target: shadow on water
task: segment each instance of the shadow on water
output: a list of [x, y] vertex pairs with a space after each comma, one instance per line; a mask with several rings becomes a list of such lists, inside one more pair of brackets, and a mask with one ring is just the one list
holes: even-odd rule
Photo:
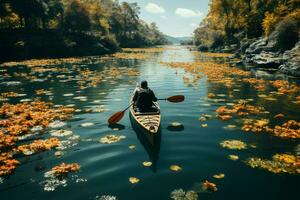
[[152, 163], [152, 164], [151, 168], [153, 172], [156, 172], [157, 170], [157, 163], [159, 159], [160, 146], [161, 142], [161, 131], [160, 127], [159, 130], [155, 136], [153, 138], [153, 142], [151, 141], [150, 140], [147, 136], [148, 133], [140, 128], [137, 123], [133, 120], [131, 114], [130, 116], [130, 120], [132, 127], [135, 132], [138, 139], [145, 149], [148, 154], [149, 158]]
[[107, 126], [111, 129], [116, 129], [121, 130], [125, 129], [125, 126], [121, 124], [111, 124], [113, 125], [109, 125]]
[[175, 126], [169, 125], [167, 128], [167, 130], [174, 132], [179, 132], [184, 131], [185, 127], [184, 129], [184, 125]]

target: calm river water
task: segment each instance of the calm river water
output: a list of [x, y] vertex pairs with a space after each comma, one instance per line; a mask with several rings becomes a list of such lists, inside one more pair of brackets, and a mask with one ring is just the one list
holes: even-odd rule
[[[228, 124], [238, 124], [234, 121], [221, 121], [216, 116], [216, 109], [220, 106], [236, 102], [241, 99], [253, 99], [251, 105], [264, 106], [270, 113], [267, 118], [283, 112], [288, 119], [300, 120], [300, 106], [288, 102], [288, 96], [269, 101], [258, 98], [256, 90], [245, 83], [238, 84], [229, 89], [221, 84], [209, 83], [204, 75], [195, 84], [188, 84], [181, 78], [187, 74], [183, 69], [176, 69], [165, 66], [160, 62], [193, 62], [199, 58], [185, 47], [173, 46], [160, 51], [145, 53], [146, 57], [137, 59], [119, 58], [84, 58], [83, 61], [54, 64], [49, 67], [65, 68], [63, 70], [41, 71], [22, 65], [14, 67], [1, 67], [0, 92], [12, 91], [23, 95], [1, 100], [13, 103], [26, 102], [38, 97], [34, 90], [43, 89], [50, 91], [46, 95], [40, 96], [41, 100], [52, 102], [56, 105], [65, 105], [78, 109], [73, 118], [67, 121], [65, 126], [58, 128], [72, 131], [72, 135], [59, 138], [70, 142], [62, 151], [64, 156], [54, 157], [55, 149], [26, 157], [18, 155], [17, 159], [22, 163], [10, 177], [0, 179], [0, 200], [17, 199], [79, 199], [96, 199], [141, 200], [169, 200], [171, 192], [181, 188], [185, 191], [195, 190], [206, 180], [216, 183], [218, 192], [198, 192], [199, 199], [273, 199], [296, 199], [300, 194], [300, 175], [282, 173], [275, 174], [263, 169], [249, 167], [244, 161], [251, 156], [271, 159], [275, 153], [295, 152], [300, 140], [283, 139], [264, 133], [259, 134], [241, 131], [240, 126], [228, 128]], [[162, 118], [160, 141], [154, 146], [150, 146], [141, 135], [133, 130], [129, 118], [128, 111], [116, 127], [108, 127], [107, 118], [114, 113], [127, 107], [132, 92], [137, 82], [146, 79], [158, 98], [163, 98], [178, 94], [184, 94], [186, 99], [183, 103], [173, 104], [164, 101], [160, 102]], [[79, 173], [69, 174], [65, 183], [54, 187], [55, 191], [46, 191], [44, 173], [62, 162], [69, 163], [78, 163], [81, 167]], [[126, 75], [107, 72], [100, 82], [91, 87], [80, 88], [78, 73], [87, 69], [96, 75], [104, 70], [108, 70], [112, 65], [123, 72], [134, 70], [135, 75]], [[220, 147], [220, 142], [232, 139], [255, 145], [257, 147], [240, 150], [232, 150]], [[100, 138], [109, 134], [121, 135], [127, 138], [112, 144], [103, 144], [99, 142]], [[218, 94], [219, 101], [214, 101], [206, 97], [210, 93]], [[183, 169], [176, 173], [168, 168], [172, 165], [178, 165]], [[140, 181], [136, 184], [129, 183], [129, 177], [137, 177]], [[235, 161], [228, 159], [229, 154], [239, 155], [239, 159]], [[199, 121], [199, 117], [204, 114], [210, 118], [204, 122]], [[50, 129], [36, 138], [48, 138]], [[224, 179], [216, 179], [212, 176], [221, 173], [225, 174]], [[150, 167], [142, 166], [144, 161], [150, 161], [154, 164]], [[180, 127], [171, 127], [173, 122], [181, 123]], [[135, 145], [135, 149], [130, 149], [129, 145]], [[74, 141], [69, 137], [78, 136]]]

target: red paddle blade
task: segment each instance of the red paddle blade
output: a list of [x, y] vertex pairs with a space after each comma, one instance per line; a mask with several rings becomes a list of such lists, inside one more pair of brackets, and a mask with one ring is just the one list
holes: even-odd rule
[[166, 99], [170, 102], [176, 103], [183, 102], [185, 98], [185, 96], [181, 95], [175, 95], [177, 96], [173, 96]]
[[124, 111], [120, 111], [111, 116], [108, 120], [108, 124], [111, 124], [109, 125], [114, 124], [115, 124], [120, 121], [123, 117], [124, 115]]

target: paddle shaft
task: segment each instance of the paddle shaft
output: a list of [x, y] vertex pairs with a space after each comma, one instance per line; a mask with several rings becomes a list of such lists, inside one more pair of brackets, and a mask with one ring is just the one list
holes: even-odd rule
[[123, 112], [124, 112], [130, 108], [134, 103], [133, 101], [128, 107], [123, 110]]

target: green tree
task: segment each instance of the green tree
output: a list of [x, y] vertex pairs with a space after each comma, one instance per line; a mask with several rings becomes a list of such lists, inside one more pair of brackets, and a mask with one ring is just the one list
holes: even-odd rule
[[91, 21], [89, 15], [89, 13], [85, 5], [78, 0], [73, 0], [68, 6], [66, 9], [65, 14], [64, 25], [65, 29], [69, 31], [70, 32], [80, 32], [89, 31], [91, 27]]

